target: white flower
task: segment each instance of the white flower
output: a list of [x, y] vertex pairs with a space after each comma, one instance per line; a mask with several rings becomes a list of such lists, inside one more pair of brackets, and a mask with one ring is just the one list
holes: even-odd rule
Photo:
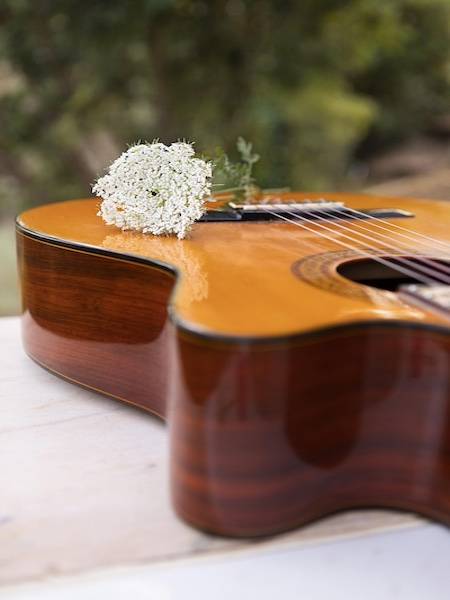
[[102, 198], [99, 214], [107, 224], [113, 224], [124, 230], [135, 230], [157, 235], [166, 234], [176, 234], [180, 239], [185, 237], [193, 223], [201, 217], [205, 210], [204, 199], [211, 193], [212, 164], [197, 157], [191, 143], [177, 142], [168, 146], [155, 142], [150, 144], [140, 144], [131, 147], [112, 163], [106, 175], [100, 178], [93, 187], [93, 192]]

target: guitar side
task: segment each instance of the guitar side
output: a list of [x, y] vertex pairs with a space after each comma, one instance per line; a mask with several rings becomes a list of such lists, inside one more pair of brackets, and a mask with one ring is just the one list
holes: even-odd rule
[[169, 420], [171, 477], [174, 506], [180, 516], [201, 529], [231, 536], [266, 535], [283, 531], [341, 509], [369, 506], [398, 507], [450, 523], [450, 424], [449, 369], [450, 343], [448, 333], [438, 326], [404, 322], [362, 321], [297, 335], [268, 338], [222, 337], [191, 330], [168, 318], [167, 308], [177, 280], [177, 270], [169, 265], [105, 251], [96, 251], [30, 234], [18, 226], [18, 248], [23, 298], [23, 332], [25, 349], [32, 358], [50, 370], [70, 380], [145, 409]]

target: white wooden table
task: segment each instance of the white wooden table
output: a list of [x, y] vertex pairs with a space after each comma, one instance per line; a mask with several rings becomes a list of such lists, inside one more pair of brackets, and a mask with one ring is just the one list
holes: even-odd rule
[[261, 541], [229, 540], [205, 535], [180, 522], [171, 511], [167, 487], [167, 441], [164, 425], [154, 417], [62, 381], [35, 365], [21, 350], [18, 318], [0, 318], [0, 598], [16, 599], [128, 598], [163, 599], [250, 597], [271, 598], [276, 594], [284, 598], [299, 598], [301, 590], [308, 600], [327, 598], [450, 598], [450, 535], [447, 529], [407, 514], [374, 510], [343, 513], [290, 533]]

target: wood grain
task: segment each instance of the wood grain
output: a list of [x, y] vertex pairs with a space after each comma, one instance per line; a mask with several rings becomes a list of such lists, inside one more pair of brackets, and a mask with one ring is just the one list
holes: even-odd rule
[[[199, 224], [191, 239], [184, 241], [118, 232], [105, 238], [105, 228], [94, 214], [93, 199], [35, 209], [19, 219], [18, 244], [24, 304], [23, 328], [25, 348], [36, 361], [65, 377], [166, 417], [169, 422], [172, 493], [175, 509], [187, 521], [204, 530], [228, 536], [261, 536], [281, 532], [345, 508], [383, 506], [411, 510], [445, 522], [450, 522], [450, 336], [444, 318], [406, 306], [394, 294], [346, 282], [365, 293], [344, 294], [300, 280], [291, 269], [294, 262], [311, 253], [290, 230], [275, 224]], [[404, 201], [400, 207], [415, 211], [419, 230], [430, 231], [428, 218], [444, 212], [440, 203], [431, 203], [428, 213], [419, 201]], [[349, 202], [363, 207], [392, 205], [392, 201], [357, 196]], [[327, 262], [333, 244], [324, 246]], [[335, 269], [345, 257], [337, 252]]]
[[198, 557], [211, 557], [246, 549], [259, 552], [366, 535], [374, 532], [421, 526], [422, 521], [410, 514], [378, 510], [353, 511], [327, 518], [308, 526], [265, 540], [236, 540], [207, 535], [186, 525], [173, 514], [168, 491], [169, 455], [167, 431], [161, 420], [136, 409], [68, 383], [35, 365], [23, 352], [20, 342], [20, 323], [18, 318], [0, 319], [0, 486], [0, 590], [8, 583], [53, 579], [69, 574], [90, 576], [98, 570], [150, 565]]
[[165, 368], [167, 303], [175, 279], [168, 271], [130, 262], [53, 246], [19, 234], [18, 249], [24, 307], [23, 326], [24, 345], [31, 356], [49, 369], [73, 381], [145, 408], [159, 415], [164, 415], [168, 373]]
[[450, 409], [448, 384], [450, 345], [449, 335], [415, 328], [374, 325], [349, 329], [273, 346], [213, 344], [181, 334], [178, 339], [175, 400], [170, 410], [171, 434], [172, 487], [175, 506], [181, 516], [198, 527], [227, 535], [253, 535], [270, 534], [289, 529], [338, 510], [353, 507], [395, 507], [415, 511], [446, 523], [450, 523]]
[[[90, 199], [58, 203], [32, 209], [19, 216], [19, 225], [24, 231], [34, 232], [44, 240], [53, 238], [79, 250], [95, 251], [128, 259], [133, 256], [157, 265], [163, 264], [177, 271], [179, 283], [170, 299], [171, 316], [180, 327], [217, 335], [252, 338], [257, 337], [285, 337], [319, 329], [369, 320], [405, 320], [411, 322], [445, 324], [443, 320], [410, 308], [388, 292], [369, 290], [361, 296], [362, 286], [340, 277], [337, 271], [341, 259], [335, 262], [333, 275], [327, 268], [327, 279], [347, 284], [347, 288], [356, 292], [352, 297], [313, 287], [310, 283], [292, 275], [291, 266], [302, 258], [324, 254], [324, 261], [329, 263], [329, 254], [349, 250], [338, 243], [339, 230], [334, 231], [334, 241], [317, 236], [317, 226], [311, 225], [312, 231], [305, 231], [294, 224], [283, 222], [259, 223], [197, 223], [188, 239], [180, 240], [172, 236], [152, 236], [118, 229], [104, 224], [98, 214], [98, 201]], [[415, 214], [414, 218], [396, 219], [395, 224], [405, 228], [412, 236], [416, 232], [448, 241], [450, 205], [444, 202], [373, 197], [365, 195], [327, 194], [328, 199], [343, 201], [352, 208], [403, 208]], [[366, 238], [354, 243], [355, 252], [345, 260], [359, 257], [367, 242]], [[411, 252], [423, 252], [423, 241], [407, 241]], [[287, 197], [298, 200], [321, 195], [293, 193]], [[376, 224], [364, 222], [371, 235], [376, 235]], [[348, 224], [353, 232], [356, 237], [356, 225]]]

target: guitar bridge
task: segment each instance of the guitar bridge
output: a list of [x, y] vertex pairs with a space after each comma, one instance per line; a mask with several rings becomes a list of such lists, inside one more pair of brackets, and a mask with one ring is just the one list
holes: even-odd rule
[[310, 220], [325, 218], [329, 220], [340, 219], [348, 220], [375, 217], [379, 219], [386, 218], [404, 218], [415, 216], [407, 211], [395, 208], [359, 209], [355, 211], [346, 206], [344, 202], [320, 199], [318, 200], [305, 200], [301, 202], [291, 201], [285, 201], [278, 203], [241, 203], [229, 202], [225, 208], [215, 209], [210, 209], [198, 220], [205, 222], [250, 221], [258, 222], [265, 221], [275, 221], [280, 218], [289, 220], [304, 216]]

